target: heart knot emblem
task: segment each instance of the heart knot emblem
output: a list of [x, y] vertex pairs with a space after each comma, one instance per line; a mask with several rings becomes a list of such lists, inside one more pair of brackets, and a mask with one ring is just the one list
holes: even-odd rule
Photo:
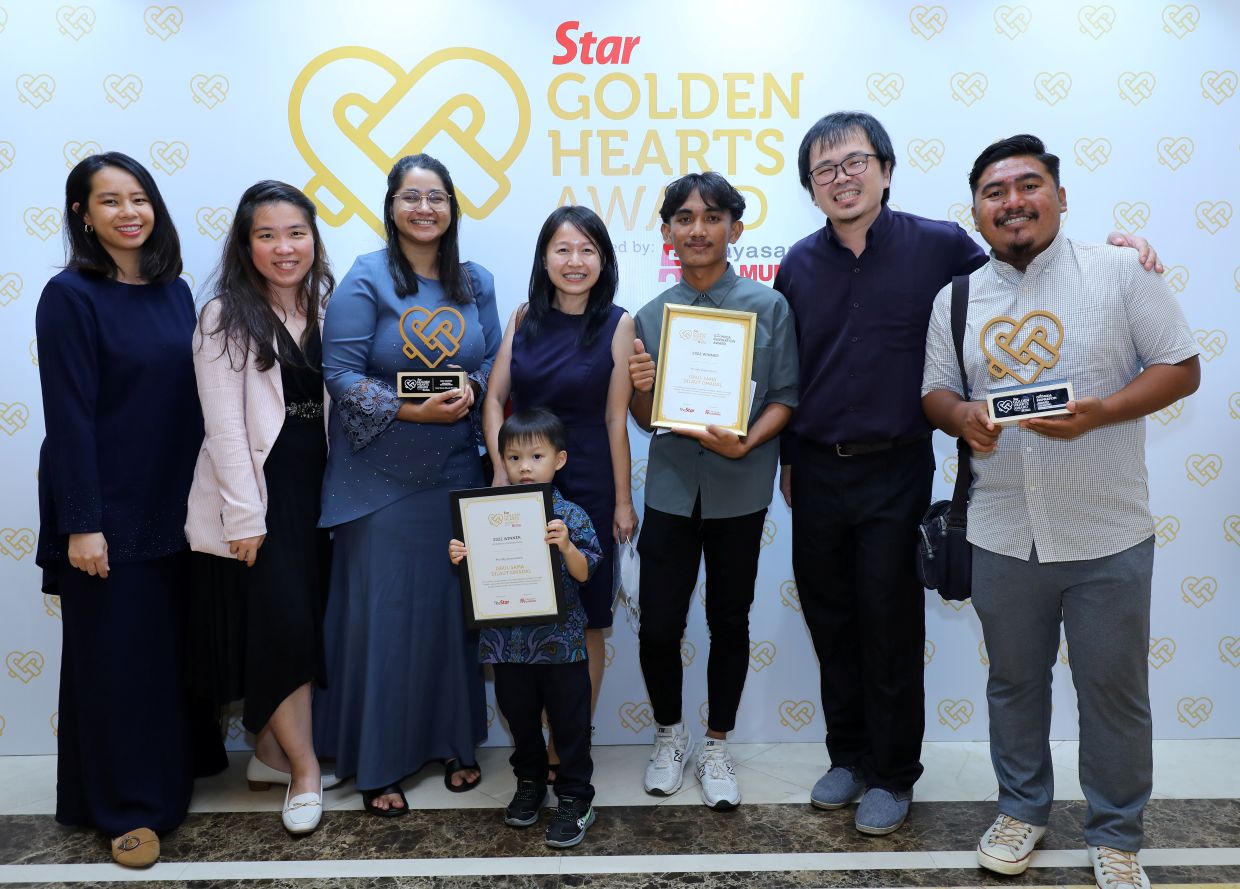
[[990, 374], [997, 381], [1009, 376], [1022, 385], [1029, 385], [1036, 381], [1043, 371], [1057, 366], [1064, 337], [1063, 323], [1054, 314], [1043, 310], [1033, 310], [1017, 321], [1007, 316], [994, 317], [983, 327], [980, 336], [981, 349], [987, 360]]
[[812, 702], [805, 700], [795, 701], [787, 700], [780, 703], [778, 709], [781, 724], [796, 731], [800, 730], [811, 723], [816, 715], [816, 709]]
[[45, 661], [44, 656], [35, 650], [25, 652], [17, 651], [10, 652], [5, 659], [5, 663], [9, 676], [27, 684], [43, 672]]
[[795, 582], [791, 580], [786, 580], [780, 586], [780, 596], [781, 604], [798, 612], [802, 609], [799, 597], [799, 591]]
[[974, 711], [974, 705], [970, 700], [966, 699], [955, 700], [951, 699], [945, 699], [939, 702], [937, 709], [940, 724], [948, 727], [953, 731], [957, 731], [962, 727], [970, 722]]
[[757, 673], [773, 663], [777, 653], [777, 646], [769, 640], [761, 640], [751, 644], [750, 651], [750, 661], [752, 669]]
[[403, 352], [408, 359], [421, 361], [429, 368], [434, 368], [447, 358], [456, 355], [465, 332], [465, 320], [459, 311], [451, 307], [441, 307], [432, 312], [423, 307], [416, 306], [407, 310], [400, 318], [400, 333], [404, 343]]
[[653, 724], [653, 712], [649, 702], [643, 701], [641, 702], [624, 702], [619, 709], [620, 723], [622, 727], [637, 733]]

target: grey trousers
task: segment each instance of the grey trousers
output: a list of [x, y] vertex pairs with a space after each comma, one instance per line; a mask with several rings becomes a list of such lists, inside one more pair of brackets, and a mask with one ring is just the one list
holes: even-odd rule
[[1154, 538], [1100, 559], [1040, 564], [1035, 550], [1028, 562], [974, 547], [972, 601], [980, 619], [990, 663], [987, 691], [992, 759], [999, 787], [999, 812], [1040, 827], [1047, 824], [1054, 793], [1050, 744], [1052, 668], [1057, 655], [1062, 620], [1078, 702], [1080, 783], [1088, 804], [1083, 834], [1087, 843], [1137, 852], [1142, 846], [1144, 808], [1152, 791], [1152, 723], [1148, 691], [1148, 649]]

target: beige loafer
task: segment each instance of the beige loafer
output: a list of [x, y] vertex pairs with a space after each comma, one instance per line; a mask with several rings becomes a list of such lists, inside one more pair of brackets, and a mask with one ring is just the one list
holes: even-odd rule
[[160, 858], [160, 842], [158, 836], [150, 829], [142, 827], [130, 831], [112, 840], [112, 857], [120, 865], [132, 868], [143, 868], [151, 866]]

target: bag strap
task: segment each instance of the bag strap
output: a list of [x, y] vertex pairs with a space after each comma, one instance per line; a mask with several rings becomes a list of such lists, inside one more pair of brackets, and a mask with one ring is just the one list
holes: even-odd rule
[[[951, 296], [951, 328], [965, 400], [969, 400], [970, 392], [963, 357], [963, 346], [969, 295], [969, 275], [953, 276]], [[968, 497], [972, 482], [971, 461], [971, 449], [962, 436], [957, 439], [958, 468], [948, 521], [948, 526], [966, 528]]]

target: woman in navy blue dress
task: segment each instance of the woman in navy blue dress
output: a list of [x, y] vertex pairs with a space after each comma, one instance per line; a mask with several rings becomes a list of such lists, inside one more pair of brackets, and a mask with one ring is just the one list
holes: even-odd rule
[[612, 625], [614, 543], [631, 538], [638, 523], [631, 496], [631, 467], [627, 425], [628, 406], [632, 392], [627, 367], [635, 337], [632, 317], [613, 302], [619, 282], [616, 255], [605, 225], [593, 210], [569, 205], [553, 211], [542, 226], [536, 245], [527, 301], [511, 316], [492, 372], [483, 411], [487, 444], [498, 485], [507, 479], [496, 440], [509, 396], [516, 412], [541, 406], [554, 412], [567, 427], [569, 460], [555, 480], [564, 497], [584, 507], [598, 533], [605, 557], [581, 594], [588, 618], [586, 638], [592, 689], [592, 708], [597, 701], [604, 665], [603, 630]]
[[[159, 855], [158, 832], [178, 827], [188, 808], [193, 776], [193, 737], [182, 678], [185, 593], [187, 589], [186, 501], [203, 428], [191, 359], [196, 314], [188, 286], [178, 277], [182, 268], [178, 235], [152, 177], [140, 164], [123, 154], [109, 153], [88, 157], [71, 171], [66, 186], [67, 267], [45, 286], [35, 315], [46, 433], [40, 456], [38, 564], [44, 569], [44, 591], [61, 596], [63, 628], [58, 737], [57, 820], [63, 824], [96, 827], [112, 838], [113, 859], [127, 866], [151, 865]], [[217, 729], [213, 745], [222, 753]]]

